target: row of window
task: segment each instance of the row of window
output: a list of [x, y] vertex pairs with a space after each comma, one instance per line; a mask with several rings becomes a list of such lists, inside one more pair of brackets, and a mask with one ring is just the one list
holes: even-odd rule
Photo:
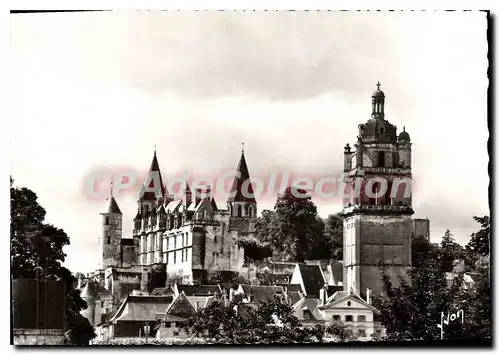
[[[354, 316], [352, 315], [346, 315], [345, 317], [345, 321], [348, 322], [353, 322], [354, 320]], [[360, 322], [365, 322], [366, 320], [366, 316], [362, 315], [360, 315], [357, 317], [357, 321]], [[341, 316], [339, 315], [333, 315], [332, 318], [332, 320], [339, 321], [341, 321]]]
[[190, 248], [186, 248], [188, 249], [183, 249], [179, 251], [176, 251], [168, 253], [164, 253], [164, 261], [167, 265], [170, 264], [176, 265], [177, 261], [177, 253], [179, 253], [180, 251], [181, 257], [181, 262], [185, 262], [189, 260], [189, 252]]

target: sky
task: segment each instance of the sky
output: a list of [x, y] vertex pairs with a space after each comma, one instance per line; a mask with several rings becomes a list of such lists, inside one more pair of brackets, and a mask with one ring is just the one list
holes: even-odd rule
[[[32, 188], [47, 211], [46, 221], [64, 229], [70, 237], [66, 265], [73, 271], [92, 272], [98, 265], [97, 242], [101, 232], [101, 214], [107, 207], [107, 201], [84, 195], [84, 186], [90, 173], [102, 168], [148, 172], [155, 145], [159, 163], [165, 177], [188, 171], [202, 174], [237, 168], [243, 141], [250, 174], [291, 171], [340, 176], [343, 168], [343, 147], [356, 141], [359, 125], [371, 117], [371, 94], [379, 80], [386, 95], [386, 118], [401, 131], [403, 125], [412, 138], [413, 204], [416, 218], [431, 218], [431, 241], [439, 241], [447, 228], [462, 245], [478, 227], [472, 216], [489, 214], [488, 197], [487, 56], [486, 13], [474, 12], [156, 12], [117, 11], [113, 12], [22, 14], [11, 15], [8, 106], [11, 173], [17, 185]], [[124, 237], [130, 237], [137, 206], [134, 193], [116, 196], [124, 217]], [[341, 211], [340, 201], [314, 200], [322, 217]], [[274, 200], [258, 198], [259, 210], [272, 209]], [[216, 201], [224, 207], [224, 196]]]

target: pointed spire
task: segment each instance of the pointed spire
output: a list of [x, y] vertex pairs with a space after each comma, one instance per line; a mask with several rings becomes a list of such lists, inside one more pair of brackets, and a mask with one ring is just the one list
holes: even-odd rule
[[239, 163], [237, 167], [237, 176], [234, 178], [229, 199], [227, 200], [230, 202], [251, 202], [256, 203], [252, 184], [249, 184], [248, 188], [245, 188], [245, 194], [244, 196], [242, 187], [244, 182], [250, 179], [250, 175], [248, 169], [243, 149], [242, 150], [241, 157]]
[[[161, 196], [165, 196], [166, 190], [162, 178], [156, 153], [156, 147], [155, 145], [154, 153], [149, 172], [139, 194], [139, 199], [146, 200], [155, 200], [161, 192]], [[148, 191], [146, 191], [146, 184], [148, 184]], [[152, 191], [153, 188], [156, 191]]]
[[109, 201], [110, 201], [108, 209], [108, 213], [113, 213], [122, 214], [122, 213], [113, 195], [113, 181], [111, 181], [110, 184], [110, 194]]

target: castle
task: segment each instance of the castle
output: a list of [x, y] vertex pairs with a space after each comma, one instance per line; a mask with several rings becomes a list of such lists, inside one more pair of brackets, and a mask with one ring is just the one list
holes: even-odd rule
[[[186, 181], [180, 199], [169, 194], [163, 182], [155, 150], [148, 176], [141, 188], [138, 198], [138, 207], [132, 237], [124, 238], [122, 234], [123, 215], [115, 199], [111, 193], [108, 211], [102, 214], [102, 233], [98, 239], [100, 264], [85, 287], [80, 283], [83, 298], [101, 305], [87, 317], [97, 323], [102, 315], [115, 312], [120, 302], [130, 294], [149, 294], [153, 289], [168, 286], [174, 283], [196, 285], [237, 284], [241, 283], [256, 284], [289, 283], [296, 263], [276, 262], [245, 264], [243, 248], [238, 243], [239, 237], [253, 234], [257, 213], [257, 203], [250, 183], [247, 194], [242, 193], [244, 184], [250, 177], [243, 149], [225, 210], [218, 207], [209, 187], [192, 191]], [[343, 220], [343, 289], [365, 296], [371, 289], [375, 295], [382, 293], [381, 268], [390, 276], [394, 284], [398, 284], [398, 275], [404, 275], [407, 268], [411, 266], [411, 239], [417, 234], [429, 237], [429, 219], [413, 219], [411, 191], [411, 147], [410, 137], [404, 128], [398, 135], [397, 128], [384, 118], [385, 95], [379, 84], [372, 96], [372, 115], [366, 123], [360, 125], [355, 151], [347, 144], [344, 149], [344, 181], [348, 189], [361, 191], [360, 195], [350, 194], [344, 196], [342, 214]], [[265, 281], [259, 280], [259, 270], [264, 271]]]

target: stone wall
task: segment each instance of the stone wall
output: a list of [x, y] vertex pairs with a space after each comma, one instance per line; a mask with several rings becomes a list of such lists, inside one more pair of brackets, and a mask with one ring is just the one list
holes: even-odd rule
[[63, 345], [65, 339], [64, 334], [64, 330], [60, 329], [13, 329], [13, 344], [16, 345]]

